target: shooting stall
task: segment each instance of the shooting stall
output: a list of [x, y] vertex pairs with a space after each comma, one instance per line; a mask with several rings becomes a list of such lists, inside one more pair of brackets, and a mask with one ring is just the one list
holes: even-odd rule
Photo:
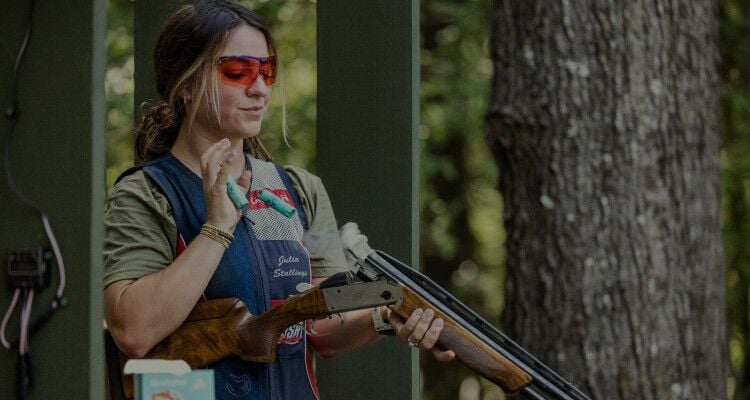
[[[31, 345], [37, 365], [37, 383], [32, 398], [105, 399], [101, 326], [102, 316], [102, 212], [104, 197], [104, 86], [106, 1], [72, 0], [65, 2], [41, 2], [36, 6], [34, 34], [24, 61], [19, 89], [21, 116], [12, 141], [11, 161], [17, 184], [29, 197], [36, 200], [50, 213], [67, 265], [69, 307], [57, 315], [34, 339]], [[326, 184], [340, 222], [357, 221], [374, 244], [416, 267], [418, 260], [418, 190], [419, 38], [418, 1], [376, 2], [365, 0], [326, 0], [317, 3], [318, 33], [318, 81], [317, 172]], [[320, 393], [327, 399], [415, 399], [419, 398], [418, 353], [387, 339], [368, 349], [333, 360], [318, 360]], [[135, 1], [135, 104], [156, 98], [151, 59], [158, 32], [177, 1]], [[13, 196], [4, 181], [0, 185], [0, 250], [4, 256], [10, 248], [48, 244], [36, 214]], [[24, 34], [29, 1], [9, 0], [0, 5], [0, 14], [7, 16], [0, 28], [0, 88], [3, 108], [10, 102], [12, 65]], [[15, 373], [0, 374], [0, 398], [11, 398], [15, 392]], [[16, 354], [0, 351], [0, 371], [15, 371]], [[35, 313], [50, 303], [54, 290], [49, 288], [36, 301]], [[5, 310], [13, 293], [0, 283], [0, 309]], [[9, 125], [5, 119], [0, 120], [0, 138], [4, 139]]]

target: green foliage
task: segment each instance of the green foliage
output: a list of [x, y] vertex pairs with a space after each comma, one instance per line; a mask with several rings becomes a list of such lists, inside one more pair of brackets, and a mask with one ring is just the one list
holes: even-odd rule
[[[493, 69], [489, 50], [491, 2], [484, 0], [422, 0], [421, 5], [421, 119], [420, 136], [422, 144], [421, 175], [421, 269], [490, 321], [497, 322], [503, 305], [504, 261], [504, 244], [505, 234], [502, 224], [502, 200], [497, 188], [499, 174], [485, 139], [484, 115], [489, 97]], [[503, 395], [494, 387], [461, 366], [440, 364], [427, 355], [422, 362], [425, 379], [423, 399], [499, 399]]]
[[[271, 105], [261, 133], [262, 141], [277, 162], [305, 167], [314, 171], [315, 161], [316, 97], [317, 92], [316, 35], [316, 10], [314, 1], [304, 0], [271, 1], [267, 0], [246, 0], [238, 2], [261, 15], [277, 43], [279, 55], [282, 65], [282, 77], [279, 82], [274, 84]], [[284, 141], [282, 125], [282, 98], [286, 103], [289, 147]]]
[[[501, 223], [502, 200], [496, 188], [498, 173], [484, 138], [484, 114], [489, 95], [492, 66], [489, 57], [489, 1], [422, 1], [421, 19], [422, 23], [421, 114], [420, 138], [422, 142], [421, 183], [423, 255], [427, 258], [435, 256], [454, 263], [452, 268], [457, 272], [459, 263], [466, 261], [478, 262], [482, 273], [473, 278], [477, 280], [489, 278], [496, 283], [492, 296], [499, 300], [499, 267], [503, 262], [502, 246], [504, 234]], [[491, 315], [499, 315], [500, 305], [493, 301], [494, 306], [489, 308], [483, 300], [482, 310]], [[455, 281], [473, 292], [474, 286], [457, 277]], [[469, 237], [461, 235], [462, 230], [469, 233]]]
[[723, 145], [721, 155], [722, 221], [727, 277], [727, 298], [730, 352], [730, 360], [734, 375], [729, 384], [734, 399], [747, 399], [750, 395], [750, 360], [748, 356], [750, 348], [750, 309], [748, 288], [750, 284], [750, 215], [747, 210], [750, 204], [750, 119], [750, 54], [747, 21], [750, 16], [750, 3], [746, 0], [723, 0], [720, 24], [722, 63], [720, 68], [722, 117], [721, 133]]
[[106, 130], [106, 158], [107, 162], [106, 171], [107, 187], [111, 187], [119, 174], [127, 168], [133, 165], [134, 154], [132, 133], [133, 125], [134, 84], [133, 79], [134, 66], [133, 49], [133, 2], [128, 0], [107, 0], [108, 11], [107, 18], [106, 50], [107, 54], [105, 88], [107, 107]]

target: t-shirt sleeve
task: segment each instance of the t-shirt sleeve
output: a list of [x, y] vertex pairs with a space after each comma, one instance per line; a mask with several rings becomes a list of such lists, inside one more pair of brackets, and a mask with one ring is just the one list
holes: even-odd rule
[[104, 212], [104, 286], [120, 280], [137, 278], [159, 271], [172, 263], [174, 259], [177, 239], [177, 231], [168, 201], [157, 189], [143, 171], [139, 171], [122, 179], [112, 190], [107, 199]]
[[343, 251], [343, 245], [340, 239], [336, 219], [326, 190], [320, 178], [303, 169], [287, 165], [286, 170], [289, 174], [302, 202], [302, 207], [308, 220], [309, 229], [304, 234], [303, 243], [309, 252], [313, 278], [324, 278], [339, 272], [348, 270], [347, 264]]

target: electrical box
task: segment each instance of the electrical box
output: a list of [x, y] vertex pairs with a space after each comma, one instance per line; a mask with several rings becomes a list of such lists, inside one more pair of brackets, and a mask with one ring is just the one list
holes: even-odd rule
[[35, 248], [15, 249], [8, 252], [7, 270], [9, 285], [12, 288], [31, 288], [38, 289], [47, 287], [50, 282], [50, 274], [51, 268], [52, 252], [50, 248], [39, 247]]

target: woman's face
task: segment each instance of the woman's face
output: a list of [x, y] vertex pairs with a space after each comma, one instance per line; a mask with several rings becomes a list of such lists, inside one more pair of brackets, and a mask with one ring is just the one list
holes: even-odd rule
[[[261, 73], [249, 83], [242, 84], [234, 83], [228, 83], [218, 77], [218, 103], [220, 122], [215, 121], [215, 114], [211, 106], [206, 102], [199, 106], [194, 127], [215, 141], [219, 140], [224, 137], [231, 139], [243, 139], [256, 136], [260, 131], [263, 114], [267, 109], [271, 91], [269, 86], [265, 82]], [[264, 57], [269, 56], [269, 51], [265, 37], [261, 31], [248, 25], [243, 24], [230, 32], [226, 45], [219, 57], [243, 56]], [[214, 73], [218, 74], [218, 66], [214, 66]]]

